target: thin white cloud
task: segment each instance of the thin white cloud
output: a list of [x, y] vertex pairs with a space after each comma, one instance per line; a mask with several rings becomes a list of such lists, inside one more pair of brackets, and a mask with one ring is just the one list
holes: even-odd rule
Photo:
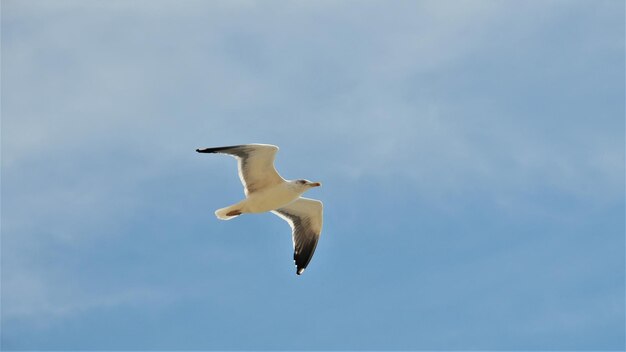
[[[545, 187], [600, 203], [623, 200], [624, 151], [623, 136], [606, 138], [604, 127], [593, 128], [594, 122], [578, 123], [576, 128], [588, 129], [580, 139], [553, 140], [536, 128], [541, 117], [528, 117], [496, 101], [456, 99], [437, 92], [437, 77], [479, 57], [487, 57], [519, 38], [519, 55], [564, 12], [570, 2], [516, 3], [514, 7], [502, 2], [397, 2], [392, 12], [387, 2], [280, 2], [262, 6], [255, 2], [154, 1], [16, 1], [3, 3], [3, 89], [2, 152], [3, 186], [13, 188], [11, 199], [3, 196], [3, 243], [29, 245], [42, 235], [63, 242], [80, 241], [90, 227], [106, 228], [125, 222], [129, 213], [146, 205], [134, 198], [134, 190], [152, 175], [168, 172], [199, 144], [213, 145], [247, 142], [275, 143], [284, 146], [280, 156], [307, 155], [312, 165], [331, 165], [322, 175], [346, 181], [397, 179], [421, 197], [462, 196], [467, 189], [480, 189], [487, 198], [515, 212], [529, 189]], [[9, 297], [3, 313], [12, 316], [60, 315], [104, 305], [126, 304], [144, 295], [142, 289], [114, 292], [109, 296], [70, 296], [34, 272], [3, 279], [3, 296]], [[53, 170], [78, 176], [63, 183], [64, 175], [51, 175], [45, 186], [37, 187], [25, 175]], [[117, 160], [112, 171], [97, 165], [88, 171], [79, 163], [91, 150], [106, 163]], [[286, 176], [295, 175], [304, 166], [278, 161]], [[186, 163], [179, 172], [195, 170]], [[49, 166], [67, 163], [67, 168]]]
[[143, 287], [111, 287], [101, 291], [87, 291], [67, 278], [61, 278], [62, 282], [53, 282], [51, 277], [43, 278], [41, 274], [33, 271], [24, 270], [16, 271], [3, 272], [3, 292], [2, 299], [3, 307], [2, 311], [3, 319], [7, 324], [22, 320], [33, 320], [44, 326], [52, 324], [61, 319], [88, 312], [93, 309], [106, 309], [121, 306], [129, 306], [137, 304], [161, 304], [169, 299], [162, 289], [158, 289]]

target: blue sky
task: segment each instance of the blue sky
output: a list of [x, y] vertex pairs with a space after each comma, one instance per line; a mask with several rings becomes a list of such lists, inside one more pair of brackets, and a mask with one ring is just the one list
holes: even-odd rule
[[[14, 1], [2, 1], [2, 350], [184, 349], [363, 349], [624, 350], [625, 326], [624, 2], [620, 1], [320, 1], [316, 2], [188, 1]], [[243, 197], [234, 160], [225, 156], [198, 155], [194, 148], [253, 142], [279, 144], [277, 167], [284, 177], [322, 181], [324, 186], [307, 194], [325, 202], [324, 230], [315, 255], [304, 276], [295, 276], [288, 225], [272, 214], [247, 215], [228, 222], [217, 221], [212, 212]]]

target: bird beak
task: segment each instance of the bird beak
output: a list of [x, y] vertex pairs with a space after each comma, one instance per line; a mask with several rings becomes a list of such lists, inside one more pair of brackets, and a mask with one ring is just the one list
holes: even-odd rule
[[321, 183], [319, 182], [313, 182], [315, 183], [311, 183], [311, 187], [320, 187], [321, 185]]

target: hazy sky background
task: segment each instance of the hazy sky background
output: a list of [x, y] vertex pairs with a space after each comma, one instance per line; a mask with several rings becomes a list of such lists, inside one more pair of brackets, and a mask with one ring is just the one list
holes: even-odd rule
[[[508, 349], [545, 350], [590, 349], [623, 350], [625, 346], [624, 53], [624, 1], [64, 1], [2, 0], [2, 349]], [[228, 222], [217, 221], [213, 211], [242, 199], [235, 161], [226, 156], [196, 154], [195, 148], [253, 142], [279, 144], [277, 166], [283, 177], [317, 180], [325, 185], [307, 194], [325, 203], [325, 227], [315, 255], [303, 277], [295, 276], [289, 226], [273, 214], [247, 215]]]

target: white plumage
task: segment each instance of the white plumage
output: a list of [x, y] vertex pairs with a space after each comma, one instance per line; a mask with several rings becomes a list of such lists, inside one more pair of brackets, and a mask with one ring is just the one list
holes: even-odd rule
[[321, 186], [320, 182], [313, 182], [303, 179], [287, 181], [279, 175], [274, 166], [275, 155], [279, 148], [273, 145], [261, 144], [248, 144], [235, 146], [196, 149], [200, 153], [221, 153], [233, 156], [238, 160], [239, 176], [244, 187], [245, 199], [233, 205], [218, 210], [214, 213], [220, 220], [228, 220], [245, 213], [259, 213], [271, 211], [289, 223], [292, 229], [292, 236], [294, 248], [294, 259], [297, 269], [296, 273], [300, 275], [308, 265], [314, 253], [323, 225], [323, 203], [317, 200], [301, 197], [302, 194], [311, 188]]

